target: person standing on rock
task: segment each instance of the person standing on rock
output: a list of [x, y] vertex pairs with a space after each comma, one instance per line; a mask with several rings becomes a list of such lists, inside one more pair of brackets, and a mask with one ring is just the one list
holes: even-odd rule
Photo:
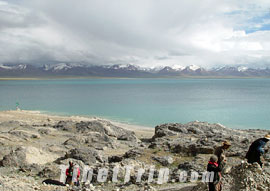
[[269, 150], [265, 150], [264, 148], [266, 144], [270, 139], [270, 135], [266, 135], [264, 138], [260, 138], [254, 141], [249, 148], [249, 149], [246, 155], [246, 159], [248, 160], [248, 163], [253, 163], [257, 162], [262, 168], [263, 164], [263, 161], [262, 163], [261, 157]]
[[225, 161], [221, 161], [220, 165], [219, 163], [218, 165], [218, 157], [216, 155], [212, 155], [214, 156], [211, 156], [209, 163], [208, 161], [207, 170], [209, 172], [214, 172], [214, 175], [213, 182], [209, 182], [208, 187], [209, 185], [209, 191], [221, 191], [222, 189], [222, 184], [221, 180], [222, 176], [221, 177], [221, 172], [226, 164]]
[[226, 160], [226, 154], [225, 156], [226, 150], [227, 150], [231, 147], [231, 143], [228, 141], [224, 141], [222, 145], [222, 146], [217, 147], [214, 152], [214, 155], [216, 155], [218, 159], [218, 162], [216, 162], [220, 165], [221, 162], [225, 160]]
[[77, 172], [77, 176], [75, 182], [73, 182], [74, 165], [71, 161], [70, 161], [69, 164], [69, 168], [66, 169], [66, 184], [71, 185], [74, 183], [77, 187], [79, 184], [80, 171], [78, 167]]

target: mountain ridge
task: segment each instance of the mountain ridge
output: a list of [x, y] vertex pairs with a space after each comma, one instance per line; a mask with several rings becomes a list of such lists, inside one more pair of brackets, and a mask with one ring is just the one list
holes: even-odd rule
[[262, 69], [258, 68], [257, 69], [244, 66], [226, 66], [218, 68], [205, 69], [205, 68], [194, 65], [186, 66], [187, 67], [179, 66], [164, 66], [153, 68], [142, 67], [130, 64], [99, 65], [89, 65], [77, 63], [67, 63], [61, 62], [63, 63], [52, 64], [54, 65], [47, 64], [40, 66], [36, 66], [29, 64], [0, 64], [0, 77], [59, 77], [71, 76], [78, 77], [132, 77], [130, 78], [139, 77], [137, 78], [144, 77], [146, 78], [151, 77], [270, 77], [270, 69], [266, 68]]

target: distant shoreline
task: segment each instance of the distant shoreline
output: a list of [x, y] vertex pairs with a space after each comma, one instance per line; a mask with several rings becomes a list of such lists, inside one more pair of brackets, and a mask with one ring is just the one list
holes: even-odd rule
[[8, 110], [4, 111], [0, 111], [0, 124], [1, 122], [10, 121], [16, 121], [28, 123], [47, 123], [49, 119], [51, 121], [58, 122], [62, 120], [73, 121], [79, 122], [82, 121], [103, 120], [112, 123], [113, 125], [121, 127], [128, 130], [133, 131], [137, 134], [138, 137], [151, 137], [154, 133], [154, 129], [155, 128], [146, 126], [129, 124], [112, 120], [104, 118], [88, 116], [72, 115], [59, 115], [51, 113], [44, 113], [40, 111], [26, 110]]
[[86, 79], [128, 79], [126, 80], [133, 79], [270, 79], [270, 77], [246, 77], [228, 76], [182, 76], [176, 77], [178, 76], [159, 77], [116, 77], [96, 77], [92, 76], [86, 77], [71, 77], [73, 76], [67, 77], [60, 76], [58, 77], [0, 77], [0, 81], [25, 80], [70, 80], [75, 79], [73, 80]]

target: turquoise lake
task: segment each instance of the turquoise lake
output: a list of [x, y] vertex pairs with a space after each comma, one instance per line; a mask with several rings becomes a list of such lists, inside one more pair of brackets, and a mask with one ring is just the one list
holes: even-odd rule
[[65, 79], [61, 80], [6, 80], [0, 81], [0, 110], [6, 110], [15, 109], [17, 101], [21, 109], [30, 110], [37, 110], [50, 113], [64, 115], [73, 115], [96, 116], [127, 123], [153, 127], [159, 124], [173, 122], [185, 123], [193, 120], [206, 121], [213, 123], [220, 123], [228, 127], [235, 128], [251, 128], [270, 129], [270, 79]]

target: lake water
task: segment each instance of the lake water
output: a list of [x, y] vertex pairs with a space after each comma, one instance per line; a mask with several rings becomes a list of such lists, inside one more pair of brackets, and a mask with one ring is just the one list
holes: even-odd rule
[[0, 110], [16, 109], [16, 102], [19, 102], [21, 108], [28, 110], [38, 110], [51, 113], [65, 115], [84, 115], [97, 116], [128, 123], [154, 127], [154, 126], [162, 123], [175, 122], [184, 123], [196, 120], [220, 123], [232, 128], [255, 128], [270, 129], [270, 79], [76, 79], [62, 80], [22, 80], [0, 81]]

